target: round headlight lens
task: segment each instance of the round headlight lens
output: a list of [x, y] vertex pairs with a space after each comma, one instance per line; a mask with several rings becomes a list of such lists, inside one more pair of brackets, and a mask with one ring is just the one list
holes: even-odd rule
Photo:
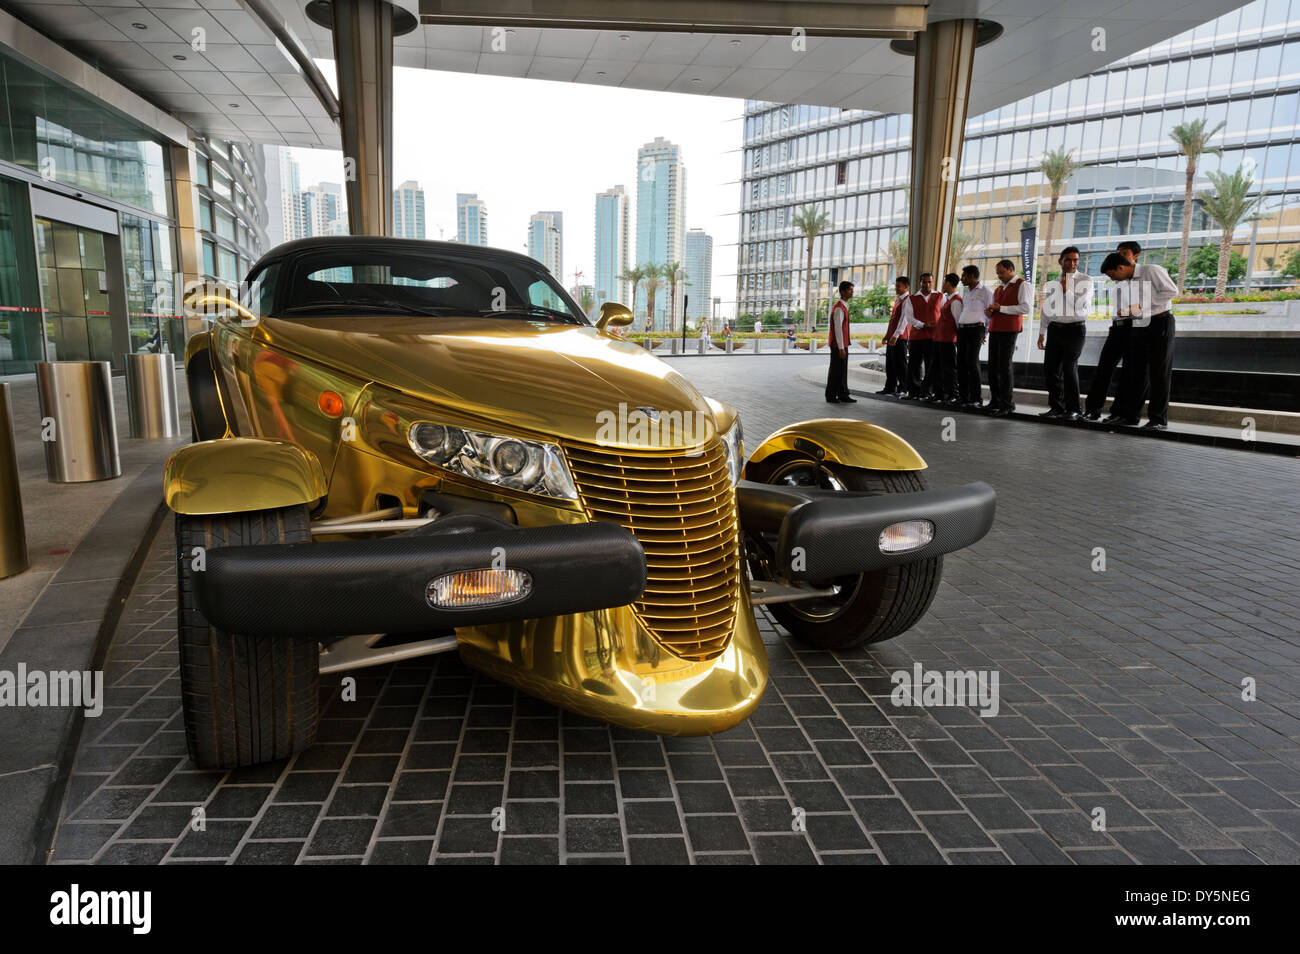
[[514, 476], [522, 472], [529, 463], [530, 457], [528, 449], [518, 441], [506, 440], [497, 445], [492, 454], [492, 463], [497, 472], [503, 476]]
[[426, 454], [435, 454], [441, 450], [446, 437], [446, 430], [442, 425], [430, 423], [419, 423], [412, 428], [410, 436], [413, 443]]

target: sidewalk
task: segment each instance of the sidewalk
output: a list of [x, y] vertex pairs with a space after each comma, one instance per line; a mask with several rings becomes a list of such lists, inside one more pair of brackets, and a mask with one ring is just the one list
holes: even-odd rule
[[[35, 378], [29, 375], [7, 379], [11, 391], [30, 567], [26, 572], [0, 582], [0, 672], [92, 671], [101, 668], [105, 651], [144, 554], [163, 517], [162, 472], [168, 454], [188, 441], [130, 439], [124, 378], [112, 381], [122, 476], [96, 483], [56, 484], [46, 479]], [[35, 856], [38, 845], [48, 843], [47, 827], [53, 826], [70, 752], [74, 751], [81, 733], [82, 709], [46, 705], [40, 708], [0, 709], [0, 801], [7, 809], [0, 831], [0, 863], [44, 862]], [[188, 394], [178, 371], [178, 394], [183, 434], [188, 435]]]
[[[1154, 431], [1111, 425], [1046, 421], [1036, 415], [1048, 409], [1047, 392], [1018, 388], [1013, 392], [1018, 409], [1009, 417], [1055, 426], [1086, 428], [1165, 440], [1185, 441], [1205, 445], [1280, 454], [1287, 456], [1300, 456], [1300, 434], [1291, 430], [1300, 431], [1300, 414], [1239, 408], [1225, 409], [1173, 402], [1170, 406], [1168, 430]], [[855, 396], [897, 402], [895, 397], [875, 394], [884, 386], [884, 372], [865, 368], [858, 362], [849, 366], [850, 390]], [[1198, 422], [1208, 417], [1207, 411], [1217, 414], [1227, 411], [1239, 419], [1250, 417], [1255, 420], [1254, 440], [1246, 440], [1244, 426], [1225, 426]], [[820, 388], [826, 383], [824, 369], [810, 370], [800, 372], [801, 379]], [[904, 400], [904, 404], [951, 413], [961, 409]], [[981, 392], [987, 402], [988, 392], [985, 386]], [[1288, 428], [1274, 430], [1268, 426]]]

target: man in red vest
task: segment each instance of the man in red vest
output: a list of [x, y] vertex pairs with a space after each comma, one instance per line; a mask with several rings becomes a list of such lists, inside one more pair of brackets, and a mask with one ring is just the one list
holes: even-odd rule
[[886, 350], [886, 380], [884, 388], [876, 393], [901, 395], [906, 386], [907, 370], [907, 342], [903, 337], [904, 330], [912, 316], [912, 306], [909, 294], [910, 282], [906, 276], [899, 276], [895, 282], [896, 298], [892, 307], [890, 320], [885, 334]]
[[919, 292], [911, 296], [913, 319], [909, 324], [906, 334], [908, 341], [908, 368], [907, 397], [917, 400], [925, 399], [933, 382], [932, 347], [934, 329], [937, 323], [943, 295], [933, 289], [933, 276], [929, 272], [921, 274]]
[[850, 338], [850, 319], [847, 302], [853, 297], [854, 287], [853, 282], [843, 281], [838, 286], [840, 299], [832, 305], [829, 322], [828, 345], [830, 352], [830, 362], [824, 399], [829, 403], [857, 403], [849, 394], [847, 379], [848, 362], [847, 354]]
[[995, 271], [1002, 284], [995, 290], [993, 303], [985, 309], [990, 319], [988, 355], [990, 397], [989, 412], [992, 416], [1007, 416], [1015, 410], [1014, 396], [1013, 358], [1018, 336], [1022, 329], [1023, 317], [1029, 313], [1034, 290], [1022, 279], [1017, 277], [1014, 263], [1006, 258], [997, 263]]
[[931, 396], [927, 400], [932, 403], [942, 403], [952, 405], [960, 404], [957, 389], [956, 368], [957, 356], [957, 318], [961, 315], [962, 299], [957, 293], [961, 279], [955, 272], [944, 276], [942, 289], [943, 295], [938, 318], [934, 331], [931, 348], [934, 371]]

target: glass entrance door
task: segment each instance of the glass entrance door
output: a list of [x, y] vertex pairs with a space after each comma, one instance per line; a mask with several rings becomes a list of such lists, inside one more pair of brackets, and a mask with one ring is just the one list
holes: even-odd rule
[[37, 260], [43, 296], [49, 360], [111, 360], [113, 351], [108, 276], [105, 259], [105, 236], [101, 232], [36, 216], [35, 223]]

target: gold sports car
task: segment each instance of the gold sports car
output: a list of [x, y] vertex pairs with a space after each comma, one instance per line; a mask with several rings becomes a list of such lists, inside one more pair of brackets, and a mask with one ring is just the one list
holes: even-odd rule
[[473, 668], [565, 709], [658, 734], [707, 734], [745, 720], [764, 692], [768, 665], [753, 611], [761, 603], [799, 641], [830, 650], [892, 638], [924, 615], [940, 582], [943, 554], [978, 541], [992, 524], [996, 495], [985, 483], [928, 491], [919, 454], [894, 433], [857, 419], [816, 419], [782, 428], [747, 455], [736, 409], [701, 395], [675, 368], [612, 332], [633, 318], [621, 304], [604, 304], [595, 326], [542, 265], [520, 254], [448, 243], [365, 237], [328, 237], [285, 243], [254, 264], [238, 297], [211, 291], [190, 303], [221, 310], [209, 329], [191, 338], [185, 355], [195, 440], [168, 460], [164, 498], [176, 515], [179, 656], [189, 753], [201, 767], [224, 768], [289, 757], [313, 744], [321, 675], [454, 649]]

